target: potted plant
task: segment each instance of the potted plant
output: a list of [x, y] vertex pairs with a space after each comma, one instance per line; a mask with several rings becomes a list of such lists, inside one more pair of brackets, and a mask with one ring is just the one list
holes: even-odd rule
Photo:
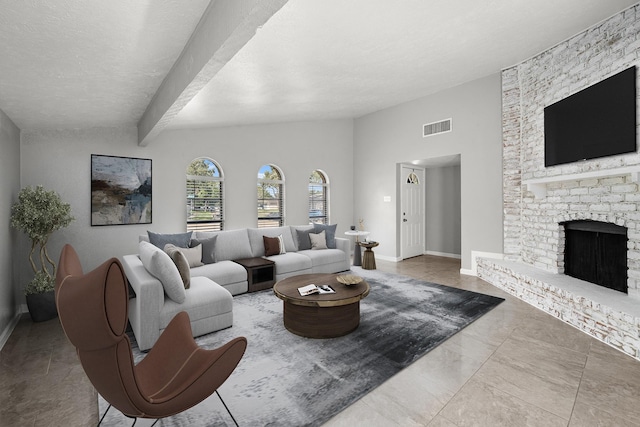
[[47, 249], [47, 243], [52, 233], [69, 225], [74, 218], [71, 215], [71, 208], [68, 203], [64, 203], [55, 191], [47, 191], [41, 186], [32, 187], [28, 186], [22, 189], [18, 196], [18, 201], [12, 206], [11, 217], [11, 226], [25, 233], [31, 241], [29, 260], [35, 276], [24, 288], [28, 308], [33, 321], [37, 322], [48, 320], [57, 316], [54, 293], [56, 265], [49, 255]]

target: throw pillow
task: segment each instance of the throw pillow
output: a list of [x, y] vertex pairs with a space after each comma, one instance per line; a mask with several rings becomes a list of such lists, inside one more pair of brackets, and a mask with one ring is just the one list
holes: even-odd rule
[[202, 245], [197, 245], [190, 248], [186, 248], [178, 247], [172, 244], [168, 244], [164, 246], [164, 251], [168, 253], [167, 248], [180, 250], [185, 257], [188, 262], [189, 268], [198, 267], [203, 265], [202, 260]]
[[311, 243], [311, 249], [313, 250], [317, 250], [328, 249], [326, 241], [326, 235], [325, 231], [323, 231], [319, 233], [313, 233], [309, 234], [309, 236]]
[[191, 239], [192, 232], [183, 233], [175, 234], [165, 234], [155, 233], [148, 230], [149, 241], [158, 248], [163, 249], [168, 244], [173, 244], [178, 247], [187, 248], [189, 247], [189, 243]]
[[217, 236], [212, 236], [212, 237], [200, 239], [195, 238], [191, 240], [191, 246], [193, 247], [198, 245], [202, 245], [202, 256], [201, 261], [205, 264], [211, 264], [216, 262], [215, 253], [216, 244]]
[[187, 258], [183, 252], [177, 247], [171, 244], [167, 244], [165, 247], [165, 251], [169, 256], [174, 263], [177, 268], [183, 283], [185, 289], [188, 289], [190, 286], [190, 267]]
[[271, 237], [263, 236], [263, 240], [265, 248], [265, 256], [269, 256], [282, 254], [286, 253], [283, 236], [281, 235], [275, 237]]
[[279, 254], [285, 254], [286, 252], [285, 244], [283, 235], [278, 235], [277, 237], [279, 245]]
[[169, 298], [177, 303], [183, 303], [186, 297], [185, 289], [181, 278], [177, 268], [169, 256], [162, 250], [148, 242], [143, 241], [139, 243], [139, 256], [144, 266], [150, 274], [157, 278], [162, 284], [165, 292]]
[[314, 233], [314, 229], [306, 230], [300, 230], [298, 229], [296, 230], [298, 242], [298, 250], [306, 250], [311, 249], [311, 242], [309, 237], [310, 233]]
[[268, 236], [263, 236], [263, 241], [265, 249], [265, 256], [269, 256], [278, 255], [279, 253], [279, 240], [276, 238], [266, 237]]
[[326, 233], [326, 238], [327, 248], [334, 249], [336, 248], [335, 236], [337, 224], [330, 225], [318, 224], [314, 224], [314, 233], [318, 233], [324, 230]]

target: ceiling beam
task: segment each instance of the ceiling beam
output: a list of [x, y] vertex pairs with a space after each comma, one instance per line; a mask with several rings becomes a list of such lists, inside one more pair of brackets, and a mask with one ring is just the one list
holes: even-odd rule
[[212, 0], [178, 59], [158, 89], [138, 123], [138, 145], [147, 146], [170, 122], [184, 107], [224, 66], [255, 34], [288, 0]]

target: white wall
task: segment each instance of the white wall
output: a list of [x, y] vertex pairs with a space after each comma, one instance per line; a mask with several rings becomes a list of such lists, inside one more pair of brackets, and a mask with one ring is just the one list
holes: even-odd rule
[[[462, 269], [471, 269], [471, 250], [502, 253], [502, 166], [501, 133], [501, 83], [499, 74], [494, 74], [417, 100], [367, 115], [355, 121], [354, 130], [354, 210], [355, 218], [364, 217], [366, 228], [371, 231], [371, 238], [380, 242], [375, 254], [389, 258], [398, 259], [400, 255], [399, 238], [398, 192], [396, 182], [396, 164], [415, 160], [461, 154], [461, 243]], [[422, 124], [453, 118], [453, 132], [422, 139]], [[384, 196], [391, 196], [391, 203], [384, 202]]]
[[460, 166], [447, 166], [449, 167], [426, 168], [425, 185], [426, 191], [425, 204], [426, 222], [425, 226], [426, 236], [425, 240], [427, 253], [457, 255], [461, 255], [461, 215]]
[[[256, 184], [258, 168], [265, 163], [275, 163], [285, 174], [286, 224], [303, 224], [307, 222], [308, 196], [308, 177], [314, 169], [321, 169], [328, 174], [330, 181], [331, 223], [338, 223], [338, 235], [347, 230], [353, 216], [352, 142], [353, 138], [353, 122], [349, 120], [339, 120], [207, 129], [166, 131], [146, 147], [138, 147], [136, 127], [56, 131], [36, 131], [22, 132], [22, 185], [43, 185], [60, 193], [63, 199], [72, 204], [72, 213], [76, 219], [68, 228], [54, 234], [51, 241], [51, 255], [57, 259], [60, 249], [67, 241], [77, 248], [85, 269], [92, 269], [110, 257], [137, 252], [138, 235], [146, 233], [147, 229], [159, 232], [178, 232], [186, 229], [186, 207], [185, 173], [187, 165], [196, 157], [207, 156], [220, 163], [225, 175], [225, 208], [226, 229], [256, 226]], [[126, 156], [153, 159], [153, 223], [148, 225], [135, 225], [90, 227], [90, 158], [91, 154]], [[28, 265], [23, 264], [20, 271], [23, 276], [29, 272]], [[23, 245], [21, 253], [27, 249]]]
[[20, 284], [14, 282], [14, 261], [20, 254], [16, 252], [17, 236], [17, 231], [12, 229], [10, 223], [10, 207], [17, 201], [17, 197], [20, 187], [20, 131], [4, 112], [0, 111], [0, 161], [0, 203], [1, 207], [0, 214], [0, 333], [5, 330], [17, 313], [19, 305]]

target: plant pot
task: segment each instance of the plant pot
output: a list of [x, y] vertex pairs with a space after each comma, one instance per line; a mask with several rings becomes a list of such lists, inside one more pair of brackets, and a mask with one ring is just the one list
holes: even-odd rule
[[54, 290], [43, 293], [27, 295], [26, 300], [30, 315], [34, 322], [40, 322], [52, 319], [58, 316], [57, 308], [55, 302], [55, 295]]

